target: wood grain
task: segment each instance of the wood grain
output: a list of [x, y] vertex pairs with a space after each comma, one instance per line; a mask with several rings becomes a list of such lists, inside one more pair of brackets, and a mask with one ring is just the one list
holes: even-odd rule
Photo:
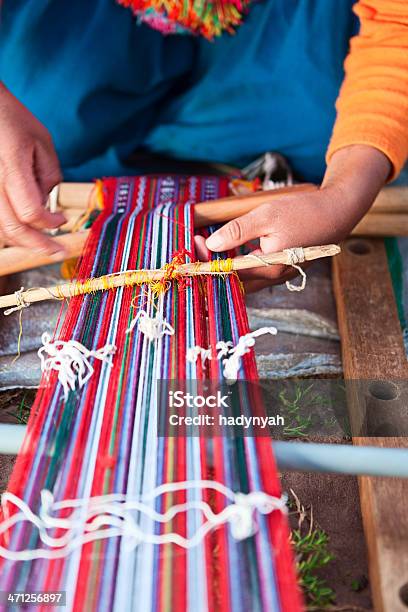
[[[408, 367], [383, 240], [351, 239], [342, 244], [342, 253], [333, 260], [333, 278], [341, 339], [344, 375], [347, 380], [353, 379], [387, 381], [382, 388], [387, 397], [387, 389], [404, 389], [403, 381], [408, 381]], [[403, 601], [408, 581], [408, 480], [361, 477], [359, 481], [361, 506], [368, 551], [370, 574], [370, 581], [375, 609], [382, 612], [407, 612], [408, 606]], [[366, 428], [367, 395], [355, 386], [348, 397], [354, 444], [408, 448], [408, 439], [402, 437], [362, 438], [360, 427]], [[392, 399], [377, 400], [377, 409], [386, 411], [389, 402], [402, 413], [404, 409], [403, 394]], [[398, 418], [392, 424], [398, 427]]]
[[355, 227], [352, 231], [352, 235], [360, 236], [379, 237], [391, 237], [408, 236], [408, 214], [380, 213], [370, 210]]

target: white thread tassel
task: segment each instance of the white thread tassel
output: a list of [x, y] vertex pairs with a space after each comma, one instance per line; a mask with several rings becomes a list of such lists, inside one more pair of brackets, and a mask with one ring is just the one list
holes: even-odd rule
[[274, 327], [264, 327], [240, 337], [237, 345], [230, 349], [227, 357], [223, 361], [223, 373], [229, 384], [235, 383], [237, 379], [242, 357], [255, 345], [256, 338], [262, 335], [269, 334], [276, 335], [278, 330]]
[[[287, 513], [286, 496], [278, 498], [261, 491], [253, 491], [248, 493], [234, 492], [218, 481], [196, 480], [188, 481], [164, 483], [138, 499], [132, 499], [124, 494], [116, 493], [80, 499], [70, 499], [55, 501], [51, 492], [46, 490], [41, 491], [41, 504], [38, 515], [33, 512], [26, 502], [9, 492], [5, 492], [2, 497], [3, 520], [0, 524], [0, 535], [5, 534], [15, 525], [21, 522], [29, 522], [38, 532], [39, 537], [44, 546], [36, 549], [11, 550], [0, 545], [0, 556], [10, 560], [56, 559], [65, 557], [77, 548], [87, 543], [114, 537], [123, 537], [130, 550], [143, 542], [158, 545], [172, 543], [187, 549], [199, 545], [211, 531], [224, 524], [229, 524], [233, 538], [237, 540], [243, 540], [254, 535], [257, 531], [256, 512], [264, 515], [277, 511]], [[205, 490], [210, 488], [226, 497], [226, 506], [216, 514], [209, 504], [201, 498], [170, 506], [164, 513], [155, 510], [157, 498], [168, 492], [186, 491], [192, 489]], [[155, 528], [150, 532], [146, 532], [135, 519], [142, 514], [157, 523], [170, 523], [179, 513], [201, 512], [203, 520], [197, 523], [197, 529], [187, 537], [170, 530], [160, 534]], [[11, 513], [9, 506], [13, 506], [17, 510]]]
[[199, 346], [195, 346], [188, 349], [186, 353], [186, 360], [192, 363], [196, 363], [199, 357], [201, 357], [203, 367], [207, 360], [212, 360], [211, 348], [206, 349]]
[[[230, 341], [220, 341], [216, 344], [217, 360], [223, 360], [223, 375], [232, 385], [237, 379], [242, 357], [245, 354], [255, 345], [255, 339], [261, 335], [268, 334], [276, 335], [277, 331], [276, 327], [264, 327], [240, 337], [236, 346]], [[200, 355], [204, 366], [206, 359], [212, 360], [211, 348], [206, 349], [199, 346], [195, 346], [187, 349], [187, 360], [194, 364], [197, 360]]]
[[159, 315], [151, 318], [144, 310], [139, 311], [131, 322], [128, 329], [127, 328], [126, 333], [131, 333], [136, 325], [137, 325], [139, 331], [145, 335], [151, 341], [153, 341], [161, 338], [165, 335], [174, 335], [174, 328], [165, 320]]
[[69, 391], [78, 387], [80, 390], [92, 376], [94, 369], [90, 361], [91, 357], [97, 359], [111, 365], [111, 356], [116, 352], [116, 347], [112, 345], [108, 344], [101, 348], [96, 350], [90, 350], [77, 341], [73, 340], [66, 341], [60, 340], [52, 341], [50, 335], [45, 332], [42, 336], [42, 341], [43, 345], [38, 351], [38, 355], [41, 361], [41, 369], [43, 373], [49, 373], [53, 370], [58, 372], [58, 379], [64, 390], [64, 397], [67, 401]]

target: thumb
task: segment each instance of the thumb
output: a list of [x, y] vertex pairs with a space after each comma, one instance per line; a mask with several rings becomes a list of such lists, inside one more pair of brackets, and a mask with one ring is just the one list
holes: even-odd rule
[[207, 248], [213, 251], [225, 251], [240, 246], [250, 240], [260, 237], [265, 231], [265, 227], [262, 228], [262, 216], [259, 211], [252, 211], [231, 221], [218, 230], [206, 240], [206, 244]]

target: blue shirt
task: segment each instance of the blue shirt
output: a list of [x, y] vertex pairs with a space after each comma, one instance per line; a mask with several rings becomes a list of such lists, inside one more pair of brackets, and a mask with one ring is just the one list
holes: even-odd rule
[[351, 9], [354, 0], [265, 0], [254, 5], [244, 23], [234, 36], [227, 34], [212, 42], [186, 35], [165, 36], [135, 21], [130, 10], [118, 6], [113, 0], [3, 0], [0, 35], [0, 79], [45, 125], [52, 134], [66, 180], [87, 180], [99, 176], [130, 173], [125, 161], [131, 152], [139, 147], [180, 159], [214, 161], [242, 165], [269, 149], [286, 155], [296, 171], [308, 180], [319, 181], [324, 171], [324, 157], [335, 118], [335, 102], [343, 77], [343, 62], [347, 53], [350, 36], [356, 31], [356, 22]]

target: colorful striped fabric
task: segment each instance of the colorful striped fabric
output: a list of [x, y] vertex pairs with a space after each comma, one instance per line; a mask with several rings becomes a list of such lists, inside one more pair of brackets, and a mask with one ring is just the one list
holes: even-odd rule
[[[84, 385], [65, 394], [55, 370], [43, 378], [29, 421], [28, 432], [16, 464], [3, 505], [3, 525], [17, 516], [14, 526], [2, 531], [0, 567], [0, 591], [67, 591], [67, 610], [214, 611], [295, 611], [301, 608], [290, 546], [286, 513], [253, 511], [254, 534], [239, 540], [234, 535], [233, 524], [227, 522], [186, 546], [175, 543], [150, 543], [157, 536], [176, 534], [189, 543], [206, 523], [203, 503], [215, 514], [235, 510], [223, 489], [245, 494], [261, 491], [278, 500], [281, 493], [268, 437], [192, 436], [167, 437], [158, 435], [157, 379], [222, 379], [222, 366], [218, 360], [191, 363], [185, 353], [194, 345], [214, 347], [219, 340], [236, 342], [249, 331], [242, 291], [237, 277], [195, 277], [181, 284], [169, 281], [163, 291], [144, 286], [121, 288], [73, 298], [55, 333], [61, 341], [77, 341], [93, 352], [112, 345], [117, 351], [108, 358], [88, 358], [94, 371]], [[94, 224], [78, 270], [78, 280], [130, 269], [164, 267], [178, 252], [189, 262], [194, 256], [193, 203], [228, 195], [228, 179], [209, 177], [141, 177], [104, 180], [104, 208]], [[159, 313], [175, 331], [152, 341], [136, 325], [130, 334], [126, 332], [134, 316], [142, 310], [152, 317]], [[242, 358], [239, 379], [258, 379], [253, 349]], [[42, 522], [43, 530], [18, 512], [14, 501], [21, 499]], [[164, 514], [178, 504], [188, 505], [169, 520], [158, 522], [154, 513]], [[135, 507], [122, 512], [121, 502], [143, 501], [149, 511]], [[27, 560], [13, 560], [11, 551], [25, 551]], [[116, 498], [103, 498], [98, 507], [97, 497], [116, 493]], [[59, 546], [49, 545], [46, 537], [58, 540]], [[169, 483], [184, 483], [170, 492]], [[96, 531], [99, 535], [95, 541], [85, 540]], [[94, 517], [103, 522], [91, 528]]]

